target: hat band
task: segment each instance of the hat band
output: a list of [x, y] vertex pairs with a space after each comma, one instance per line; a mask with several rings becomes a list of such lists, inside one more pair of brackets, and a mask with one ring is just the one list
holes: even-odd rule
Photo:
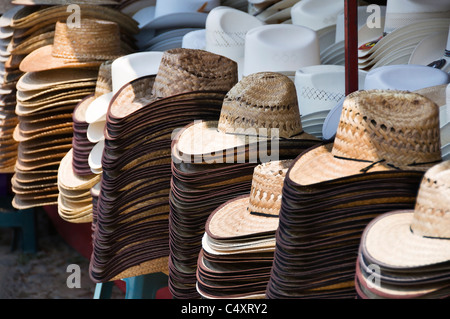
[[[442, 237], [426, 236], [420, 236], [419, 234], [420, 237], [425, 238], [431, 239], [446, 240], [450, 240], [450, 237]], [[414, 233], [414, 232], [412, 228], [411, 227], [410, 225], [410, 229], [411, 233], [415, 234]]]
[[[370, 164], [368, 166], [361, 169], [360, 172], [365, 173], [368, 171], [377, 164], [387, 161], [383, 159], [377, 161], [373, 161], [360, 159], [341, 157], [343, 156], [332, 155], [336, 158], [339, 159], [355, 161], [360, 162], [365, 162]], [[442, 162], [440, 161], [431, 161], [433, 162], [413, 163], [404, 165], [410, 167], [425, 165], [436, 164]], [[391, 163], [386, 163], [386, 165], [395, 169], [400, 170], [401, 168]]]
[[273, 218], [279, 218], [279, 215], [274, 215], [266, 213], [255, 212], [251, 211], [250, 214], [253, 215], [262, 217]]

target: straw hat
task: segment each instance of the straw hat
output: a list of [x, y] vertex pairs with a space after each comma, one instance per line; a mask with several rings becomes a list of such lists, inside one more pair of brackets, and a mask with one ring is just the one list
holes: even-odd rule
[[243, 66], [243, 77], [253, 73], [269, 71], [276, 72], [294, 72], [299, 68], [304, 66], [320, 64], [320, 56], [318, 39], [316, 32], [308, 28], [296, 25], [282, 24], [277, 25], [265, 25], [254, 28], [247, 32], [245, 40], [245, 56]]
[[199, 0], [165, 0], [163, 1], [156, 1], [155, 11], [153, 19], [141, 27], [141, 29], [159, 29], [183, 27], [204, 27], [209, 10], [210, 11], [214, 8], [220, 5], [220, 0], [214, 0], [207, 1]]
[[190, 31], [183, 36], [181, 48], [193, 49], [197, 49], [204, 50], [206, 49], [206, 29], [202, 29], [198, 30]]
[[448, 31], [447, 30], [430, 34], [430, 35], [422, 40], [415, 48], [410, 57], [409, 64], [413, 64], [428, 65], [428, 66], [440, 69], [446, 72], [450, 72], [450, 26]]
[[241, 63], [244, 57], [245, 47], [245, 39], [246, 35], [249, 30], [263, 25], [265, 24], [255, 17], [245, 12], [232, 8], [220, 6], [213, 9], [208, 15], [205, 27], [206, 44], [205, 49], [210, 52], [225, 56], [239, 63]]
[[290, 174], [295, 182], [303, 185], [307, 185], [338, 178], [367, 172], [380, 171], [394, 171], [398, 169], [424, 171], [433, 164], [441, 161], [439, 117], [439, 108], [434, 102], [421, 95], [405, 91], [385, 90], [369, 90], [367, 91], [357, 91], [348, 95], [344, 101], [342, 112], [334, 143], [327, 144], [305, 153], [293, 167]]
[[275, 233], [278, 226], [278, 216], [281, 205], [282, 190], [284, 179], [289, 168], [293, 161], [291, 160], [284, 160], [265, 163], [255, 167], [252, 179], [252, 183], [250, 194], [239, 197], [224, 204], [211, 214], [206, 223], [205, 229], [209, 237], [216, 239], [234, 239], [251, 235], [254, 236], [258, 234]]
[[227, 94], [223, 102], [220, 117], [218, 122], [201, 121], [185, 129], [180, 135], [178, 146], [179, 156], [189, 158], [193, 156], [200, 156], [210, 154], [220, 154], [225, 150], [242, 147], [248, 144], [273, 139], [304, 139], [317, 140], [314, 136], [303, 132], [294, 83], [286, 76], [279, 73], [269, 72], [258, 72], [245, 77], [234, 86]]
[[62, 22], [56, 22], [55, 35], [53, 45], [44, 46], [34, 51], [25, 57], [20, 64], [21, 71], [26, 72], [34, 72], [54, 69], [65, 68], [98, 67], [103, 61], [117, 58], [125, 53], [121, 47], [120, 33], [118, 25], [114, 22], [88, 19], [82, 19], [80, 28], [71, 28], [66, 24]]
[[432, 167], [425, 173], [419, 189], [414, 210], [396, 211], [378, 217], [368, 225], [363, 235], [363, 243], [368, 254], [381, 265], [387, 265], [392, 268], [402, 268], [421, 267], [446, 262], [450, 260], [450, 216], [449, 212], [450, 202], [450, 161], [445, 161]]

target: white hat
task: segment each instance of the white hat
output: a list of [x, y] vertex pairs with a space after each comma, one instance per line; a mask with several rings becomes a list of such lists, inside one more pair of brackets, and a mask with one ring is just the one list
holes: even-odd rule
[[240, 73], [242, 73], [242, 63], [244, 59], [245, 49], [245, 41], [247, 32], [254, 28], [264, 25], [264, 23], [255, 17], [242, 11], [232, 8], [221, 6], [213, 9], [208, 15], [205, 28], [206, 30], [206, 41], [205, 50], [216, 54], [224, 56], [238, 63], [238, 67], [240, 67]]
[[450, 25], [448, 30], [437, 32], [431, 34], [427, 37], [422, 40], [415, 48], [413, 52], [410, 57], [409, 64], [414, 64], [427, 65], [436, 68], [440, 69], [446, 72], [450, 72]]
[[389, 65], [373, 69], [367, 73], [365, 80], [364, 90], [379, 89], [403, 90], [414, 91], [424, 88], [450, 83], [450, 75], [442, 70], [420, 65]]
[[138, 22], [138, 27], [141, 28], [154, 19], [156, 7], [154, 5], [146, 7], [145, 7], [136, 12], [132, 17], [134, 20]]
[[204, 28], [208, 12], [220, 5], [220, 0], [157, 0], [155, 8], [154, 18], [142, 27], [144, 29], [150, 28], [159, 29], [189, 27], [199, 27]]
[[264, 9], [261, 11], [255, 13], [249, 12], [257, 17], [257, 18], [266, 23], [270, 21], [275, 24], [280, 23], [285, 20], [290, 20], [291, 16], [290, 13], [292, 6], [302, 0], [282, 0], [280, 1], [273, 1], [276, 2], [268, 6], [264, 5]]
[[200, 29], [198, 30], [190, 31], [183, 36], [181, 48], [191, 49], [196, 49], [205, 50], [206, 46], [206, 29]]
[[274, 25], [265, 25], [254, 28], [247, 32], [245, 42], [245, 53], [243, 69], [243, 76], [258, 72], [269, 71], [276, 72], [295, 71], [301, 67], [320, 64], [320, 56], [318, 39], [316, 32], [306, 27], [288, 24], [276, 24]]
[[384, 30], [385, 33], [389, 33], [398, 28], [411, 24], [413, 24], [422, 19], [433, 19], [448, 18], [450, 15], [450, 0], [437, 0], [433, 1], [423, 0], [387, 0], [386, 9], [386, 20]]
[[305, 26], [317, 31], [336, 24], [338, 15], [344, 8], [344, 4], [345, 0], [301, 0], [291, 7], [291, 12], [292, 24]]
[[[126, 84], [138, 78], [148, 75], [157, 74], [163, 54], [163, 52], [152, 51], [154, 52], [140, 52], [127, 55], [118, 58], [113, 61], [111, 65], [112, 92], [104, 94], [100, 96], [90, 103], [86, 110], [86, 122], [89, 123], [87, 134], [88, 139], [93, 143], [96, 143], [104, 140], [104, 128], [106, 124], [106, 115], [111, 100], [116, 93]], [[98, 151], [96, 151], [95, 155], [99, 155]]]
[[[299, 108], [302, 119], [302, 127], [306, 132], [319, 138], [323, 138], [323, 128], [324, 122], [331, 109], [337, 105], [341, 101], [345, 98], [345, 67], [338, 65], [322, 65], [309, 66], [298, 69], [295, 75], [295, 82]], [[359, 71], [359, 81], [361, 87], [364, 83], [365, 71]]]

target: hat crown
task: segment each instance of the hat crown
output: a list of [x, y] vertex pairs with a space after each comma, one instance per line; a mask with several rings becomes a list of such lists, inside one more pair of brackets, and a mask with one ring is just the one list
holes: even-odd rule
[[281, 206], [282, 190], [285, 177], [289, 168], [293, 161], [291, 160], [285, 160], [281, 161], [277, 161], [264, 163], [255, 167], [252, 179], [252, 183], [249, 201], [248, 211], [252, 213], [268, 214], [271, 215], [278, 216]]
[[226, 94], [222, 107], [218, 125], [218, 129], [225, 133], [231, 133], [255, 135], [266, 136], [276, 136], [289, 138], [302, 132], [302, 128], [295, 85], [288, 77], [279, 73], [271, 72], [258, 72], [245, 77], [239, 82]]
[[423, 178], [418, 192], [411, 229], [414, 234], [425, 237], [440, 238], [446, 238], [450, 239], [450, 161], [445, 161], [430, 168], [425, 174]]
[[213, 8], [220, 4], [220, 0], [211, 0], [207, 1], [203, 0], [161, 0], [156, 2], [155, 11], [155, 17], [158, 17], [176, 13], [197, 12], [209, 12]]
[[212, 53], [204, 50], [180, 48], [166, 50], [161, 59], [160, 65], [156, 77], [152, 92], [153, 96], [161, 98], [167, 97], [181, 93], [199, 91], [215, 91], [228, 92], [233, 85], [238, 81], [237, 64], [236, 62], [223, 56]]
[[117, 23], [111, 21], [88, 19], [80, 19], [80, 26], [70, 26], [60, 21], [56, 22], [54, 41], [52, 51], [52, 57], [61, 58], [70, 61], [78, 61], [107, 60], [113, 57], [120, 55], [121, 47], [120, 31]]
[[344, 8], [344, 0], [302, 0], [293, 5], [291, 9], [291, 13], [292, 23], [295, 25], [302, 25], [310, 28], [316, 31], [329, 26], [336, 24], [338, 15]]
[[424, 96], [406, 91], [382, 90], [369, 90], [367, 91], [357, 91], [348, 95], [344, 101], [341, 115], [332, 151], [333, 156], [349, 159], [372, 162], [385, 161], [385, 163], [395, 167], [411, 166], [412, 169], [415, 164], [433, 163], [441, 160], [439, 118], [439, 107], [432, 101]]

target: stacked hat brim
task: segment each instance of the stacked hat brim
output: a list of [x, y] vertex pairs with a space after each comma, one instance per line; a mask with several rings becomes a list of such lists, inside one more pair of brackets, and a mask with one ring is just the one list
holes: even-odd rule
[[368, 71], [370, 69], [386, 65], [403, 64], [408, 64], [411, 56], [417, 46], [423, 39], [436, 32], [448, 30], [449, 23], [449, 19], [425, 19], [396, 29], [379, 39], [374, 41], [374, 45], [367, 46], [363, 43], [360, 43], [358, 63], [360, 69]]
[[[359, 134], [358, 123], [373, 119], [373, 125], [387, 126], [383, 116], [398, 116], [400, 114], [387, 112], [381, 115], [377, 111], [379, 118], [361, 111], [354, 119], [354, 107], [368, 108], [363, 98], [364, 94], [373, 95], [373, 98], [382, 97], [390, 91], [380, 92], [358, 91], [346, 98], [337, 137], [334, 142], [316, 147], [300, 155], [288, 171], [283, 188], [281, 209], [276, 239], [276, 248], [271, 277], [267, 290], [267, 297], [273, 298], [355, 298], [356, 294], [354, 284], [355, 266], [361, 235], [368, 223], [379, 215], [392, 210], [411, 209], [414, 205], [420, 182], [426, 169], [434, 163], [440, 162], [438, 113], [437, 106], [428, 99], [415, 94], [403, 96], [401, 92], [391, 100], [391, 105], [406, 107], [401, 101], [410, 98], [422, 99], [429, 111], [409, 109], [416, 114], [424, 113], [433, 123], [432, 127], [433, 133], [430, 142], [432, 146], [428, 160], [424, 160], [422, 165], [410, 165], [389, 164], [384, 160], [362, 160], [361, 154], [368, 154], [361, 150], [357, 151], [359, 155], [347, 155], [350, 149], [359, 148], [352, 143], [364, 145], [368, 140], [371, 145], [377, 145], [376, 138], [369, 139], [366, 135], [355, 138], [352, 134]], [[377, 129], [366, 127], [365, 132]], [[361, 99], [351, 100], [358, 95]], [[378, 148], [373, 154], [381, 153]], [[383, 139], [390, 140], [389, 136]], [[415, 163], [422, 162], [417, 159]]]
[[391, 211], [376, 218], [367, 226], [362, 235], [356, 268], [355, 285], [359, 298], [368, 299], [435, 299], [448, 298], [450, 294], [449, 273], [448, 268], [450, 260], [449, 219], [447, 215], [441, 213], [447, 209], [449, 202], [449, 175], [450, 161], [444, 161], [427, 170], [420, 185], [414, 209]]
[[256, 167], [252, 179], [252, 187], [249, 195], [243, 195], [227, 202], [213, 211], [207, 220], [197, 266], [197, 290], [202, 297], [210, 299], [238, 298], [242, 299], [255, 298], [264, 298], [267, 283], [269, 279], [273, 260], [273, 253], [275, 249], [275, 235], [278, 224], [278, 215], [281, 202], [281, 191], [285, 175], [293, 160], [268, 162]]
[[14, 129], [14, 138], [19, 144], [17, 162], [15, 166], [15, 173], [24, 176], [33, 176], [41, 172], [40, 176], [45, 178], [46, 182], [41, 184], [41, 189], [29, 190], [27, 191], [18, 184], [13, 186], [13, 191], [15, 192], [14, 205], [19, 208], [56, 204], [58, 195], [57, 179], [59, 163], [72, 147], [73, 127], [73, 112], [76, 105], [86, 96], [94, 92], [98, 72], [94, 70], [84, 70], [69, 69], [65, 70], [53, 70], [40, 72], [26, 73], [19, 81], [17, 85], [17, 99], [16, 112], [20, 123]]
[[[232, 108], [233, 103], [247, 103], [249, 109], [261, 110], [253, 106], [255, 96], [264, 100], [268, 92], [280, 86], [280, 92], [284, 92], [288, 86], [294, 90], [289, 97], [296, 100], [294, 83], [287, 77], [278, 73], [256, 73], [242, 79], [224, 101], [221, 116], [222, 121], [202, 121], [186, 126], [184, 130], [180, 131], [173, 144], [172, 180], [170, 198], [170, 233], [169, 288], [175, 298], [199, 298], [200, 296], [196, 288], [196, 276], [198, 256], [201, 250], [206, 221], [212, 212], [224, 203], [250, 191], [251, 183], [254, 167], [259, 164], [273, 160], [293, 159], [303, 151], [320, 142], [316, 137], [302, 132], [291, 138], [269, 138], [257, 133], [256, 129], [263, 129], [268, 121], [255, 111], [254, 116], [249, 115], [250, 111], [244, 115], [238, 115], [242, 110]], [[272, 122], [278, 119], [290, 122], [276, 113], [276, 108], [270, 108], [271, 103], [269, 98], [260, 104], [271, 110], [264, 113]], [[260, 128], [253, 126], [247, 131], [242, 127], [249, 117], [261, 126]], [[231, 130], [234, 124], [242, 133], [227, 133], [226, 127]], [[284, 103], [294, 103], [298, 113], [297, 100]], [[223, 119], [230, 121], [229, 126], [224, 124]], [[295, 114], [295, 109], [289, 113]], [[251, 88], [245, 89], [248, 84]], [[276, 101], [277, 97], [271, 96]], [[247, 101], [245, 94], [249, 96]]]
[[[166, 51], [157, 75], [141, 77], [123, 86], [113, 99], [106, 115], [106, 121], [104, 146], [91, 151], [91, 166], [102, 170], [101, 188], [97, 201], [93, 253], [90, 266], [90, 277], [97, 282], [101, 282], [155, 272], [168, 272], [169, 238], [168, 232], [169, 198], [171, 171], [171, 151], [172, 135], [175, 130], [198, 118], [217, 119], [220, 112], [220, 107], [227, 89], [237, 81], [237, 68], [233, 61], [202, 51], [178, 49]], [[212, 64], [222, 62], [219, 67], [228, 66], [226, 78], [215, 78], [214, 69], [210, 70], [208, 81], [192, 83], [198, 80], [196, 72], [192, 74], [168, 63], [185, 58], [191, 61], [197, 67], [201, 67], [196, 59], [210, 60]], [[193, 64], [189, 63], [182, 66], [188, 68]], [[215, 89], [211, 89], [211, 85], [215, 85]], [[231, 74], [236, 71], [235, 77]]]

